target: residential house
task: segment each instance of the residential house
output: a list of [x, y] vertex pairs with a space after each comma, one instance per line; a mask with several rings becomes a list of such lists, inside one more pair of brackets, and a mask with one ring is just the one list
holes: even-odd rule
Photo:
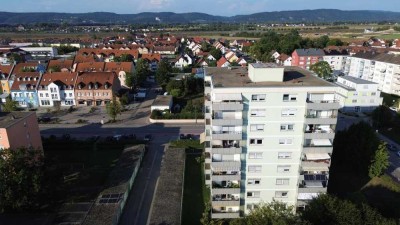
[[50, 72], [43, 74], [38, 86], [37, 91], [38, 89], [39, 106], [43, 107], [64, 106], [69, 106], [76, 105], [75, 100], [74, 91], [74, 87], [77, 75], [78, 74], [74, 72], [69, 71], [65, 72]]
[[158, 67], [158, 64], [161, 60], [161, 55], [156, 53], [153, 53], [149, 54], [142, 54], [141, 58], [149, 63], [149, 67], [152, 72], [156, 71]]
[[230, 64], [228, 60], [224, 57], [221, 57], [217, 62], [217, 67], [226, 67], [230, 66]]
[[2, 91], [1, 98], [2, 100], [6, 98], [10, 93], [10, 90], [9, 77], [15, 65], [13, 64], [6, 65], [0, 64], [0, 72], [1, 90]]
[[276, 59], [276, 63], [279, 65], [287, 66], [291, 66], [292, 62], [292, 57], [289, 56], [283, 53], [279, 55]]
[[4, 112], [0, 112], [0, 149], [15, 149], [23, 147], [28, 148], [39, 149], [43, 149], [41, 137], [36, 115], [36, 112], [10, 112], [8, 113]]
[[41, 76], [41, 72], [21, 72], [16, 74], [12, 83], [11, 90], [11, 96], [14, 101], [18, 102], [19, 106], [25, 108], [35, 108], [39, 106], [38, 98], [37, 93], [37, 87], [39, 83]]
[[373, 82], [354, 77], [348, 76], [339, 76], [336, 83], [339, 87], [335, 97], [339, 102], [342, 110], [346, 112], [371, 112], [382, 104], [383, 98], [379, 96], [381, 92], [378, 89], [378, 84]]
[[167, 55], [171, 55], [175, 54], [176, 50], [177, 52], [177, 48], [178, 47], [170, 45], [172, 46], [154, 46], [153, 52], [157, 54]]
[[105, 63], [106, 62], [85, 62], [83, 63], [79, 63], [75, 65], [73, 71], [76, 72], [100, 72], [104, 71]]
[[216, 59], [213, 55], [209, 54], [208, 53], [207, 59], [210, 61], [215, 61]]
[[349, 54], [346, 49], [344, 49], [334, 46], [332, 46], [325, 49], [324, 48], [324, 53], [323, 60], [329, 63], [330, 66], [333, 71], [344, 71], [345, 69], [347, 59], [349, 56]]
[[292, 54], [292, 66], [296, 66], [300, 67], [304, 69], [310, 69], [311, 66], [316, 63], [323, 60], [323, 56], [325, 55], [323, 50], [319, 49], [296, 49]]
[[62, 59], [59, 59], [55, 60], [50, 60], [48, 64], [47, 71], [52, 70], [54, 71], [52, 72], [66, 72], [71, 71], [73, 70], [74, 60]]
[[76, 98], [75, 100], [78, 106], [80, 105], [91, 106], [104, 106], [111, 101], [120, 88], [120, 83], [116, 73], [114, 72], [83, 72], [78, 74], [75, 85], [75, 94]]
[[188, 66], [191, 66], [193, 63], [193, 59], [187, 54], [182, 55], [178, 56], [174, 64], [174, 67], [182, 69]]
[[225, 58], [231, 63], [237, 62], [239, 58], [237, 57], [235, 52], [231, 51], [230, 51], [225, 54]]
[[126, 84], [126, 77], [127, 73], [131, 73], [131, 75], [134, 71], [134, 66], [133, 62], [109, 62], [105, 63], [104, 71], [107, 72], [115, 72], [117, 75], [120, 82], [121, 86], [125, 88], [129, 88]]

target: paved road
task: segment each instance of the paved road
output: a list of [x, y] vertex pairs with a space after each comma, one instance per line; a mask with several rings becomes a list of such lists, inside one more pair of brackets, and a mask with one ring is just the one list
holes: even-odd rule
[[[137, 105], [137, 108], [128, 112], [130, 115], [125, 114], [123, 122], [101, 125], [100, 123], [84, 124], [40, 124], [41, 135], [46, 136], [54, 135], [61, 136], [64, 134], [69, 134], [73, 137], [78, 138], [86, 138], [98, 135], [103, 137], [124, 134], [135, 134], [137, 138], [142, 138], [147, 134], [152, 134], [153, 139], [150, 143], [149, 150], [144, 158], [143, 163], [129, 196], [126, 204], [125, 209], [120, 221], [120, 225], [146, 225], [157, 182], [160, 172], [160, 167], [164, 152], [164, 147], [170, 140], [177, 139], [180, 134], [191, 134], [198, 135], [205, 130], [203, 123], [195, 124], [177, 124], [173, 125], [155, 124], [149, 124], [148, 117], [150, 114], [150, 107], [155, 97], [154, 88], [149, 91], [149, 99]], [[101, 117], [93, 119], [93, 121], [99, 121], [103, 118]]]

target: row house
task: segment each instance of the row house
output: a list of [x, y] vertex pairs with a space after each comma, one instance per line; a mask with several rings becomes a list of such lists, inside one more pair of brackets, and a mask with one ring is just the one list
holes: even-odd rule
[[0, 64], [0, 77], [2, 96], [1, 94], [1, 99], [4, 99], [9, 95], [10, 91], [9, 77], [13, 68], [16, 65], [12, 64], [6, 65]]
[[351, 57], [349, 61], [350, 66], [349, 67], [348, 75], [354, 77], [361, 78], [361, 79], [377, 83], [378, 85], [378, 89], [383, 92], [391, 94], [400, 95], [400, 55], [383, 53], [367, 52], [359, 52]]
[[157, 53], [152, 53], [150, 54], [142, 54], [141, 58], [144, 60], [146, 60], [148, 62], [150, 70], [154, 72], [155, 71], [157, 70], [158, 66], [158, 64], [161, 60], [161, 55]]
[[70, 60], [66, 59], [62, 58], [64, 59], [49, 60], [49, 62], [47, 66], [47, 71], [51, 70], [54, 72], [66, 72], [71, 71], [73, 70], [74, 60]]
[[39, 106], [37, 92], [37, 87], [40, 81], [41, 73], [39, 72], [23, 72], [16, 74], [12, 83], [11, 90], [11, 96], [14, 101], [18, 102], [18, 105], [23, 108], [35, 108]]
[[227, 49], [222, 42], [218, 41], [215, 41], [213, 44], [214, 47], [221, 50], [221, 51], [224, 55]]
[[139, 54], [138, 50], [132, 49], [134, 50], [124, 50], [104, 49], [88, 48], [84, 48], [79, 50], [77, 55], [90, 56], [92, 56], [96, 61], [100, 61], [107, 62], [114, 61], [115, 58], [120, 56], [125, 55], [131, 56], [135, 61], [139, 58]]
[[326, 54], [320, 49], [296, 49], [292, 54], [292, 66], [296, 66], [300, 67], [304, 69], [310, 69], [311, 66], [316, 63], [323, 60], [323, 56]]
[[77, 75], [77, 73], [69, 72], [50, 72], [43, 74], [42, 79], [41, 79], [37, 89], [38, 91], [39, 102], [39, 106], [49, 107], [54, 106], [70, 106], [75, 105], [74, 87]]
[[122, 87], [126, 88], [130, 88], [126, 85], [126, 77], [127, 73], [129, 73], [133, 74], [134, 70], [134, 66], [133, 62], [109, 62], [105, 63], [104, 71], [107, 72], [115, 72], [117, 75], [120, 83]]
[[75, 85], [75, 93], [77, 105], [96, 106], [103, 106], [110, 102], [115, 94], [120, 88], [120, 83], [116, 73], [114, 72], [86, 72], [78, 74]]
[[154, 46], [153, 51], [155, 53], [156, 53], [164, 55], [171, 55], [175, 54], [176, 51], [177, 53], [177, 47], [175, 46]]
[[225, 54], [225, 58], [231, 63], [232, 63], [236, 62], [239, 58], [237, 57], [235, 52], [231, 51], [230, 51]]
[[231, 65], [228, 60], [224, 57], [221, 57], [217, 62], [217, 67], [229, 67]]

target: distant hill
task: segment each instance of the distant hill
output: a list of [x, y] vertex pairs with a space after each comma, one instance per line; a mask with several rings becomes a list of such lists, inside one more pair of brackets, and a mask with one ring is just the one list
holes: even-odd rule
[[400, 22], [400, 12], [378, 11], [359, 10], [347, 11], [331, 9], [319, 9], [315, 10], [305, 10], [287, 11], [265, 12], [246, 15], [238, 15], [230, 17], [209, 15], [209, 14], [196, 12], [186, 13], [161, 12], [157, 13], [146, 12], [135, 14], [120, 14], [104, 12], [84, 13], [22, 13], [0, 12], [0, 24], [21, 24], [44, 23], [59, 23], [66, 22], [72, 24], [94, 24], [98, 23], [102, 24], [106, 23], [119, 24], [152, 23], [157, 23], [156, 17], [163, 23], [174, 23], [229, 22], [333, 22], [337, 21], [360, 22], [368, 22], [391, 21]]

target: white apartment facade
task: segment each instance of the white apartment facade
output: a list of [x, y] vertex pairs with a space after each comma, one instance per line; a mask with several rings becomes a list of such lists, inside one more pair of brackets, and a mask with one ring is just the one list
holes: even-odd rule
[[38, 98], [39, 106], [42, 107], [65, 106], [72, 106], [76, 105], [75, 99], [74, 88], [77, 74], [69, 72], [55, 72], [51, 73], [46, 73], [43, 75], [38, 87]]
[[[206, 182], [211, 189], [212, 218], [236, 218], [248, 213], [257, 204], [261, 202], [281, 201], [299, 207], [304, 207], [309, 200], [321, 193], [326, 192], [329, 176], [329, 171], [337, 112], [339, 105], [335, 100], [336, 86], [320, 79], [303, 69], [291, 67], [279, 67], [266, 64], [250, 64], [248, 72], [242, 68], [205, 68], [205, 75], [206, 86], [205, 91], [205, 140], [206, 162], [205, 166]], [[299, 74], [303, 74], [302, 78], [296, 78]]]
[[379, 96], [381, 92], [378, 89], [378, 84], [373, 82], [354, 77], [348, 76], [339, 77], [336, 83], [339, 87], [335, 98], [339, 101], [341, 109], [346, 112], [370, 112], [381, 105], [382, 105], [383, 98]]
[[365, 52], [367, 53], [358, 53], [351, 57], [349, 64], [350, 64], [348, 72], [346, 70], [344, 74], [354, 77], [360, 78], [365, 80], [374, 82], [378, 84], [378, 89], [383, 92], [391, 94], [400, 95], [400, 55], [381, 53]]

